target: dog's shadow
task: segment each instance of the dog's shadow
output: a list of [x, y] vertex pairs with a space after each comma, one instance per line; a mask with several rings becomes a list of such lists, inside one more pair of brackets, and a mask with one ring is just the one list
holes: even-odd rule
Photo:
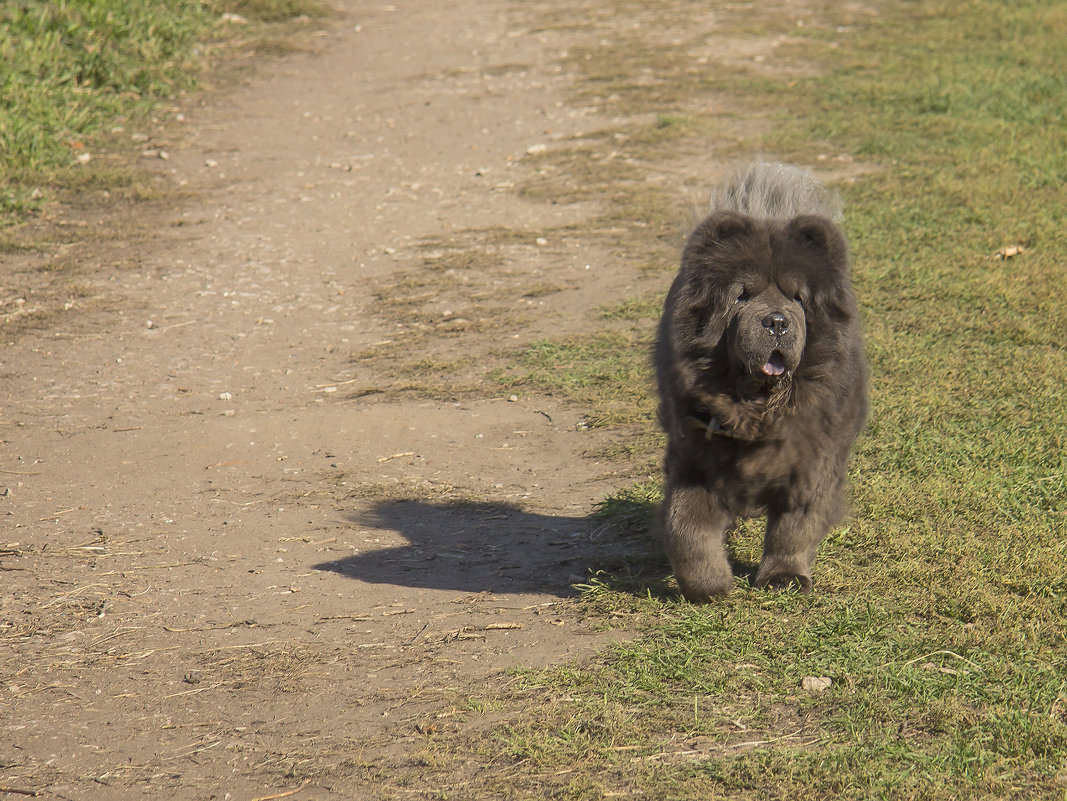
[[[612, 590], [667, 599], [677, 599], [677, 588], [669, 578], [671, 571], [651, 522], [655, 515], [655, 504], [648, 504], [626, 524], [616, 525], [593, 516], [554, 516], [525, 511], [513, 505], [467, 501], [437, 503], [417, 499], [379, 502], [366, 511], [348, 514], [348, 521], [362, 530], [365, 546], [348, 556], [314, 565], [315, 570], [332, 572], [364, 583], [467, 592], [540, 593], [566, 597], [578, 594], [580, 586], [595, 583]], [[730, 545], [732, 572], [752, 585], [758, 565], [736, 558]], [[394, 531], [408, 540], [405, 545], [381, 548], [376, 543]], [[727, 541], [738, 534], [732, 530]]]
[[[627, 559], [627, 537], [593, 517], [552, 516], [526, 511], [512, 505], [471, 502], [434, 503], [421, 500], [379, 502], [368, 511], [349, 514], [348, 521], [361, 528], [365, 545], [354, 554], [313, 566], [318, 570], [329, 571], [368, 583], [467, 592], [522, 593], [546, 593], [564, 597], [577, 593], [575, 586], [598, 574], [615, 572]], [[374, 540], [385, 538], [395, 531], [407, 539], [407, 545], [379, 548]]]

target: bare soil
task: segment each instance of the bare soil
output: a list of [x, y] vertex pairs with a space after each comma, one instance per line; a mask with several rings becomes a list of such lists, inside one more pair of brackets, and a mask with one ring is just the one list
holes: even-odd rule
[[[436, 727], [474, 714], [460, 705], [471, 689], [505, 685], [511, 668], [557, 664], [588, 653], [614, 635], [580, 619], [573, 584], [620, 557], [625, 546], [588, 516], [595, 502], [632, 479], [630, 465], [592, 456], [618, 435], [583, 425], [583, 410], [549, 396], [510, 395], [484, 376], [523, 343], [597, 326], [595, 307], [661, 288], [667, 281], [613, 255], [603, 236], [583, 237], [580, 223], [598, 212], [595, 202], [557, 202], [515, 191], [530, 171], [529, 156], [611, 123], [591, 104], [573, 104], [561, 54], [612, 27], [533, 27], [529, 19], [552, 9], [487, 0], [349, 4], [306, 51], [269, 63], [244, 85], [200, 98], [154, 133], [167, 193], [121, 225], [70, 209], [70, 224], [109, 234], [6, 258], [13, 269], [34, 270], [50, 258], [76, 264], [78, 291], [39, 327], [4, 345], [0, 374], [0, 786], [69, 799], [130, 798], [244, 799], [393, 797], [388, 765], [410, 760]], [[707, 183], [721, 165], [693, 163], [667, 176], [680, 187]]]

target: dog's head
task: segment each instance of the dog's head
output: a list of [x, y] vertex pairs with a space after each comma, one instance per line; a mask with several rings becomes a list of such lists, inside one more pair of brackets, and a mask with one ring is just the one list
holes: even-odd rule
[[853, 313], [847, 273], [847, 247], [839, 228], [825, 217], [800, 216], [787, 220], [759, 220], [727, 210], [709, 216], [691, 233], [684, 252], [675, 301], [675, 329], [680, 347], [695, 361], [732, 379], [739, 392], [754, 395], [771, 391], [798, 375], [809, 361], [818, 360], [821, 339], [834, 339], [834, 324]]

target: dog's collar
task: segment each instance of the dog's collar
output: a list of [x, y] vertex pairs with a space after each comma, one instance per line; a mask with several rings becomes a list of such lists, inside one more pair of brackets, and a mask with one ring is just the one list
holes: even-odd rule
[[719, 418], [713, 415], [709, 415], [706, 419], [702, 417], [692, 416], [688, 416], [684, 418], [687, 425], [692, 429], [703, 432], [705, 438], [709, 440], [716, 436], [722, 436], [730, 438], [737, 438], [734, 433], [723, 425]]

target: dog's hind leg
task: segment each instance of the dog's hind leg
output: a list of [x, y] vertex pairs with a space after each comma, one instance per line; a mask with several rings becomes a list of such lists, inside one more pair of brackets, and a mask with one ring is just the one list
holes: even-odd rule
[[690, 601], [700, 603], [731, 592], [734, 581], [724, 542], [725, 533], [733, 524], [733, 517], [700, 485], [674, 486], [669, 480], [665, 489], [663, 530], [665, 547], [683, 595]]

